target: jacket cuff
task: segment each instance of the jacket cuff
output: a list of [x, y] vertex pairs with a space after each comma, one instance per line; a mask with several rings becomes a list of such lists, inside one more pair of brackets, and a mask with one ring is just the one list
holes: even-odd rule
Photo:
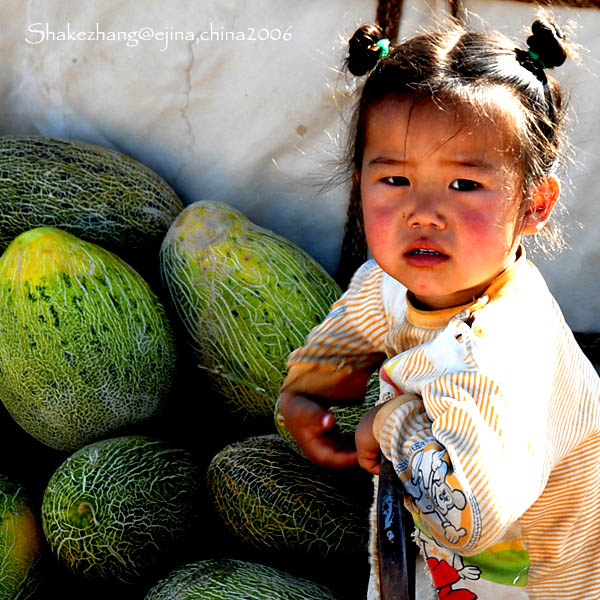
[[381, 405], [381, 407], [376, 414], [373, 421], [372, 430], [375, 438], [379, 443], [381, 431], [386, 420], [396, 409], [408, 402], [415, 400], [420, 400], [419, 394], [407, 393], [392, 399]]

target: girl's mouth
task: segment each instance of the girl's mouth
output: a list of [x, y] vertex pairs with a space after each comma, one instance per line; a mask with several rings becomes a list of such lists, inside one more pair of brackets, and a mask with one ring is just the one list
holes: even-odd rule
[[406, 254], [411, 255], [428, 255], [447, 256], [443, 254], [442, 253], [435, 250], [425, 249], [418, 248], [418, 249], [411, 250], [411, 251]]
[[449, 256], [439, 251], [425, 248], [415, 248], [405, 253], [404, 256], [406, 260], [411, 266], [418, 267], [433, 267], [442, 263], [449, 259]]

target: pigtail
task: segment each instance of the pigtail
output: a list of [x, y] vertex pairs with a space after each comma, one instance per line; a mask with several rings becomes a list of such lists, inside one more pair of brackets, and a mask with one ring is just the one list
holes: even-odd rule
[[532, 35], [527, 38], [528, 51], [516, 49], [517, 57], [522, 66], [532, 72], [542, 84], [546, 85], [548, 81], [545, 71], [547, 69], [561, 66], [566, 60], [569, 54], [564, 35], [557, 25], [544, 19], [538, 19], [531, 26]]
[[346, 65], [348, 69], [353, 75], [360, 76], [364, 75], [373, 69], [384, 51], [381, 43], [383, 36], [382, 29], [376, 25], [361, 25], [355, 32], [348, 42], [348, 56], [346, 60]]
[[538, 19], [532, 25], [532, 35], [528, 37], [527, 42], [530, 55], [535, 54], [538, 58], [539, 62], [546, 68], [560, 67], [563, 64], [568, 56], [568, 52], [564, 35], [557, 25], [546, 20]]
[[[342, 288], [346, 288], [353, 274], [358, 268], [367, 259], [368, 255], [358, 180], [353, 176], [342, 245], [340, 260], [335, 276], [336, 280]], [[355, 76], [362, 76], [372, 71], [382, 56], [388, 54], [389, 40], [383, 38], [383, 30], [377, 25], [363, 25], [357, 29], [348, 42], [348, 55], [346, 61], [346, 69]]]
[[[531, 34], [527, 39], [528, 50], [516, 50], [517, 58], [520, 64], [537, 78], [542, 85], [540, 89], [540, 110], [538, 114], [537, 129], [546, 141], [545, 145], [546, 151], [539, 153], [539, 169], [537, 176], [549, 173], [553, 170], [554, 164], [559, 154], [559, 128], [564, 116], [564, 110], [561, 90], [556, 81], [546, 73], [547, 69], [563, 66], [570, 53], [569, 48], [563, 33], [556, 24], [546, 19], [538, 19], [531, 25]], [[532, 172], [531, 182], [535, 181], [537, 175]]]

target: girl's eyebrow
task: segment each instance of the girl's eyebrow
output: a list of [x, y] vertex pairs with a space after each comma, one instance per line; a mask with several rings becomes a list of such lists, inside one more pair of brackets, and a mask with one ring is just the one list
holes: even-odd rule
[[499, 169], [499, 165], [481, 156], [459, 156], [447, 159], [442, 161], [443, 165], [480, 169], [488, 171], [494, 171]]
[[481, 169], [485, 171], [498, 171], [502, 166], [501, 161], [495, 160], [495, 156], [489, 156], [489, 154], [477, 152], [461, 151], [459, 150], [453, 154], [441, 157], [441, 164], [453, 167], [464, 167], [474, 169]]
[[410, 164], [410, 161], [400, 159], [396, 159], [389, 157], [383, 156], [379, 156], [369, 161], [368, 166], [380, 164], [389, 165], [403, 165]]
[[[498, 169], [498, 165], [482, 157], [474, 157], [470, 156], [460, 157], [443, 160], [441, 164], [451, 166], [482, 169], [488, 171], [494, 171]], [[398, 165], [403, 166], [411, 163], [411, 161], [401, 159], [397, 159], [385, 156], [378, 156], [369, 161], [368, 166], [379, 165]]]

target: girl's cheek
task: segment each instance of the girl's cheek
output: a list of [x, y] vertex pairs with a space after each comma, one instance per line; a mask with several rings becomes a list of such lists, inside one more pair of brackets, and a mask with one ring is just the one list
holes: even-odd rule
[[484, 212], [472, 211], [464, 211], [458, 215], [459, 221], [463, 227], [477, 234], [485, 234], [489, 229], [493, 227], [495, 221], [492, 216]]
[[377, 189], [369, 189], [365, 192], [361, 192], [363, 211], [364, 218], [374, 222], [385, 222], [396, 218], [401, 209], [402, 202], [399, 198], [384, 187]]
[[365, 229], [368, 239], [373, 240], [384, 238], [395, 228], [399, 226], [397, 222], [397, 210], [384, 205], [378, 206], [374, 206], [368, 204], [363, 211], [363, 217]]
[[489, 211], [483, 210], [464, 210], [457, 214], [457, 220], [462, 229], [472, 233], [473, 236], [477, 237], [481, 236], [486, 237], [495, 234], [497, 235], [502, 233], [501, 231], [506, 225], [504, 219], [500, 219]]
[[498, 252], [502, 253], [514, 243], [515, 223], [510, 219], [503, 218], [503, 215], [496, 215], [485, 212], [466, 212], [459, 217], [461, 225], [459, 234], [465, 244], [476, 252], [477, 255], [483, 254], [488, 255], [489, 253], [494, 254]]

